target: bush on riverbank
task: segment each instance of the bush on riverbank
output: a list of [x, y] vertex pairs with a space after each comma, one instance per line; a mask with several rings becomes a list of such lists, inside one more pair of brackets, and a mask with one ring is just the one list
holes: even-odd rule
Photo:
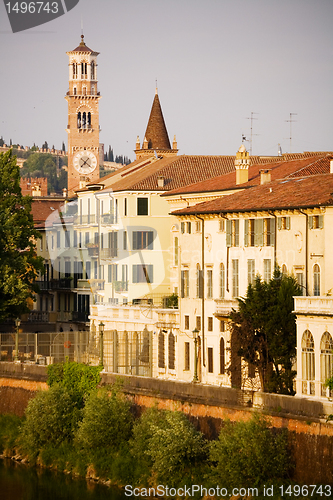
[[11, 456], [14, 452], [15, 447], [17, 438], [19, 434], [22, 423], [22, 418], [12, 415], [0, 415], [0, 455], [5, 453], [6, 455]]

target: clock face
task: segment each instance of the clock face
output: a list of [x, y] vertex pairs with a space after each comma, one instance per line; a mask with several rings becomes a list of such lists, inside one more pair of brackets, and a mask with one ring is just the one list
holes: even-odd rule
[[88, 174], [94, 171], [97, 165], [97, 160], [94, 154], [90, 151], [88, 151], [84, 150], [77, 153], [74, 157], [73, 164], [75, 169], [81, 174]]

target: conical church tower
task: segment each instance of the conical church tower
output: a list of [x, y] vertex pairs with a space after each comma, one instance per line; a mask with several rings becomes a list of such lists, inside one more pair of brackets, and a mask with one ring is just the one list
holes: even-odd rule
[[143, 142], [141, 148], [139, 138], [137, 138], [135, 151], [136, 155], [136, 159], [153, 156], [155, 154], [159, 157], [173, 156], [177, 155], [178, 150], [175, 135], [173, 140], [172, 149], [170, 142], [162, 111], [161, 105], [159, 99], [157, 88], [156, 89], [155, 94]]

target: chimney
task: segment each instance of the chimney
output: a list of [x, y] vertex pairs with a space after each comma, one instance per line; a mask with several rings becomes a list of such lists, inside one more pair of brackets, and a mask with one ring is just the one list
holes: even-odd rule
[[67, 195], [67, 189], [65, 188], [64, 187], [62, 191], [63, 197], [65, 197], [66, 199]]
[[246, 150], [245, 146], [242, 144], [236, 154], [235, 162], [236, 176], [236, 185], [242, 184], [248, 182], [248, 170], [250, 163], [249, 154]]
[[174, 150], [177, 149], [177, 144], [176, 135], [174, 135], [173, 143], [172, 147]]
[[83, 189], [86, 188], [87, 180], [88, 179], [84, 176], [80, 176], [79, 189]]
[[332, 175], [333, 171], [333, 160], [330, 160], [330, 172]]
[[260, 175], [260, 184], [262, 185], [271, 182], [271, 169], [261, 169], [260, 171], [259, 169]]
[[158, 176], [157, 183], [158, 181], [158, 186], [159, 188], [163, 188], [165, 184], [165, 178], [162, 176]]
[[137, 136], [136, 144], [136, 148], [134, 149], [139, 150], [140, 150], [140, 141], [139, 136]]

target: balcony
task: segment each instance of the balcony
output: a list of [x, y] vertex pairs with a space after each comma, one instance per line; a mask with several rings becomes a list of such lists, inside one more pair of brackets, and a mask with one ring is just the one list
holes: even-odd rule
[[96, 224], [96, 218], [95, 214], [91, 214], [89, 215], [79, 215], [74, 218], [74, 224], [79, 225], [83, 225]]
[[214, 315], [219, 318], [228, 318], [230, 314], [232, 309], [238, 310], [238, 301], [235, 299], [216, 299], [215, 301], [216, 305], [216, 309]]
[[84, 290], [88, 293], [92, 292], [93, 293], [100, 290], [104, 290], [105, 280], [99, 279], [79, 279], [77, 282], [77, 290], [78, 292], [82, 290], [83, 292]]
[[326, 316], [333, 316], [333, 297], [325, 296], [320, 296], [302, 297], [296, 296], [298, 297], [294, 297], [294, 311], [297, 315], [301, 315]]
[[73, 288], [73, 281], [72, 277], [66, 277], [64, 278], [52, 280], [48, 283], [50, 283], [50, 287], [52, 290], [56, 290], [61, 289], [61, 290], [65, 289], [69, 289]]
[[95, 244], [92, 243], [88, 244], [87, 243], [86, 247], [88, 250], [88, 255], [91, 257], [98, 257], [99, 251], [99, 244]]
[[101, 224], [104, 225], [110, 225], [117, 224], [117, 218], [116, 214], [105, 214], [101, 215]]
[[57, 320], [57, 313], [55, 312], [42, 311], [34, 310], [29, 313], [26, 320], [27, 322], [36, 323], [55, 323]]
[[89, 315], [89, 313], [80, 311], [74, 311], [72, 314], [72, 318], [74, 322], [85, 322], [85, 323], [89, 321], [88, 317]]
[[104, 260], [112, 259], [118, 256], [118, 249], [116, 248], [108, 248], [100, 250], [100, 258]]

